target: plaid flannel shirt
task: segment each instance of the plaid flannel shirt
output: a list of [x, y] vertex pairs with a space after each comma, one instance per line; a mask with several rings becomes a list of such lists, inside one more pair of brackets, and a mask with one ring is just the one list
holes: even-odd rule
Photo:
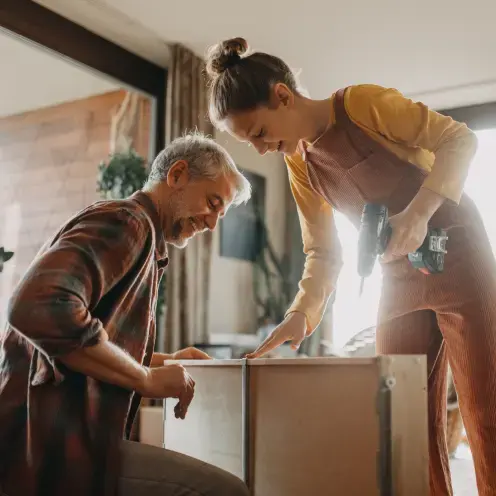
[[10, 496], [21, 495], [82, 496], [115, 495], [119, 468], [119, 443], [128, 437], [140, 400], [137, 394], [87, 377], [65, 368], [57, 358], [74, 350], [97, 343], [104, 329], [110, 340], [141, 364], [149, 365], [154, 348], [155, 336], [155, 311], [158, 283], [168, 262], [166, 245], [158, 214], [151, 200], [141, 191], [126, 200], [96, 202], [70, 219], [40, 251], [12, 295], [9, 305], [9, 323], [0, 338], [0, 489]]

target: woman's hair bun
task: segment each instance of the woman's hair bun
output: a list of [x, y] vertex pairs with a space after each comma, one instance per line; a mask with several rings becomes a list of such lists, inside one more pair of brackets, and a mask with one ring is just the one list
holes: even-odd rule
[[212, 46], [207, 55], [207, 71], [210, 76], [214, 78], [222, 74], [225, 70], [239, 62], [242, 56], [248, 49], [248, 42], [243, 38], [239, 37], [227, 40]]

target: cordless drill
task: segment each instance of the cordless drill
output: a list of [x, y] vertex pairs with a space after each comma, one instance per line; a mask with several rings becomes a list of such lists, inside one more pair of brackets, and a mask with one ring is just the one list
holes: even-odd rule
[[[385, 205], [366, 204], [362, 213], [358, 245], [358, 272], [362, 280], [362, 291], [364, 279], [371, 274], [377, 257], [384, 253], [393, 232], [388, 219], [388, 209]], [[408, 258], [413, 267], [427, 275], [443, 272], [444, 266], [444, 257], [446, 253], [446, 242], [448, 238], [445, 230], [437, 228], [430, 229], [423, 243], [416, 252], [408, 254]]]

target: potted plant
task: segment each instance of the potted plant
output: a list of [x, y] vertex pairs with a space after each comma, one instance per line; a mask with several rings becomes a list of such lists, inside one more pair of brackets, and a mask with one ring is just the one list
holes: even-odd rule
[[0, 274], [3, 270], [3, 268], [4, 264], [12, 258], [14, 254], [14, 252], [6, 251], [4, 247], [0, 247]]
[[101, 162], [99, 165], [99, 174], [97, 182], [97, 190], [104, 199], [121, 199], [126, 198], [142, 187], [145, 182], [147, 177], [148, 165], [144, 158], [131, 149], [127, 152], [114, 153], [109, 156], [108, 162]]

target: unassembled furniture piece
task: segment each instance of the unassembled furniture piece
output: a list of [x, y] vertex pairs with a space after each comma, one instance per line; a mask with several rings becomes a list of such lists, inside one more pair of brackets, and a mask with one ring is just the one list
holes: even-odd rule
[[[459, 446], [463, 442], [467, 443], [464, 433], [464, 427], [460, 409], [458, 403], [458, 398], [454, 383], [451, 367], [448, 367], [447, 394], [447, 436], [448, 452], [450, 457], [454, 457]], [[352, 357], [363, 357], [375, 355], [376, 327], [374, 326], [362, 331], [353, 336], [345, 345], [343, 349], [347, 356]]]
[[165, 406], [164, 446], [218, 466], [245, 480], [254, 496], [425, 496], [429, 494], [428, 471], [427, 388], [426, 359], [422, 356], [385, 356], [364, 358], [326, 358], [181, 361], [196, 381], [195, 396], [185, 420], [175, 419], [173, 410], [176, 401], [167, 400]]

